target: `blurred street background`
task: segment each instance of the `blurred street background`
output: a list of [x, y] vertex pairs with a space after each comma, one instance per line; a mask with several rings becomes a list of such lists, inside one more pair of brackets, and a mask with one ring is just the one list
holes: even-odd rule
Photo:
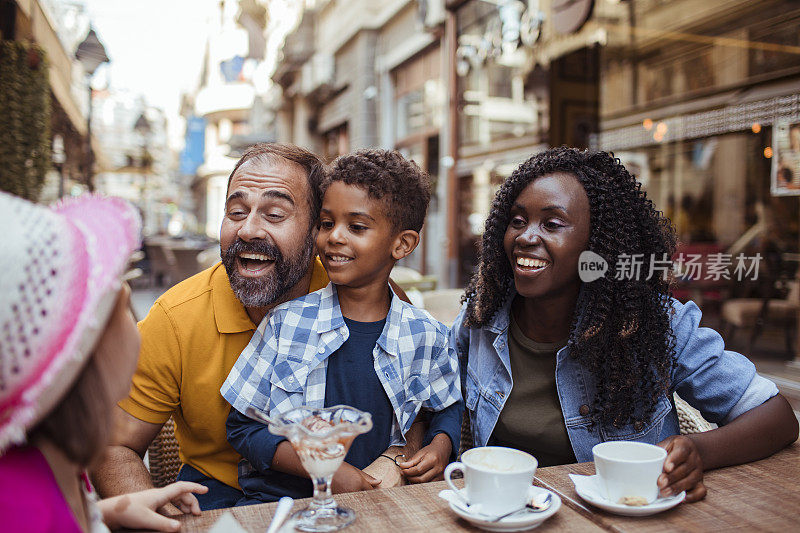
[[137, 205], [143, 216], [145, 246], [137, 263], [134, 302], [141, 319], [161, 291], [219, 260], [218, 236], [229, 173], [245, 148], [259, 141], [291, 142], [309, 148], [329, 162], [337, 156], [365, 147], [397, 148], [431, 174], [435, 189], [420, 247], [393, 277], [445, 322], [454, 318], [460, 293], [475, 266], [483, 225], [496, 189], [524, 159], [548, 147], [565, 145], [613, 151], [640, 181], [657, 208], [672, 220], [680, 239], [678, 253], [705, 261], [761, 256], [757, 279], [737, 280], [732, 266], [719, 276], [679, 276], [674, 296], [698, 302], [706, 324], [721, 330], [731, 348], [749, 355], [800, 411], [800, 360], [797, 337], [800, 314], [800, 2], [789, 0], [341, 0], [0, 0], [0, 188], [46, 203], [90, 190], [123, 197]]

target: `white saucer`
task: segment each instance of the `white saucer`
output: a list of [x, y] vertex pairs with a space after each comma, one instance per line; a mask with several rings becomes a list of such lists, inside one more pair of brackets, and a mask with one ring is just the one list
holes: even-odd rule
[[686, 495], [685, 491], [673, 496], [663, 498], [659, 498], [650, 504], [642, 506], [629, 506], [609, 501], [600, 495], [599, 486], [599, 476], [595, 475], [591, 476], [582, 476], [574, 474], [569, 474], [578, 495], [587, 502], [594, 506], [615, 514], [627, 516], [646, 516], [658, 513], [673, 508], [683, 501]]
[[[538, 513], [528, 512], [520, 512], [502, 519], [496, 522], [489, 521], [490, 517], [467, 509], [463, 504], [457, 503], [459, 499], [454, 491], [447, 489], [440, 492], [439, 496], [447, 501], [450, 507], [459, 517], [463, 518], [475, 526], [488, 531], [507, 532], [528, 530], [537, 527], [547, 519], [555, 514], [561, 506], [561, 499], [557, 494], [540, 487], [531, 486], [529, 490], [529, 499], [541, 494], [551, 493], [551, 506], [546, 510]], [[465, 492], [462, 488], [458, 493], [463, 501], [465, 497]]]

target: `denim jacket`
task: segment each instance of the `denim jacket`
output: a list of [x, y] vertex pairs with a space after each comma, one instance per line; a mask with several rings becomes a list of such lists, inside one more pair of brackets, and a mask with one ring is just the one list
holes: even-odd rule
[[[650, 420], [619, 427], [591, 424], [590, 415], [596, 388], [595, 378], [578, 360], [570, 356], [569, 347], [557, 351], [556, 386], [567, 431], [577, 462], [592, 461], [591, 449], [596, 443], [612, 440], [631, 440], [655, 444], [669, 436], [679, 434], [677, 413], [672, 401], [672, 393], [676, 392], [711, 422], [722, 425], [771, 398], [779, 391], [772, 382], [756, 374], [754, 365], [741, 354], [725, 350], [723, 338], [713, 329], [699, 327], [701, 312], [693, 302], [682, 304], [673, 298], [671, 324], [676, 340], [676, 358], [672, 374], [669, 394], [661, 394]], [[462, 326], [466, 310], [466, 303], [462, 308], [450, 332], [450, 343], [456, 347], [461, 369], [462, 389], [476, 447], [487, 444], [513, 386], [508, 346], [509, 312], [514, 295], [513, 291], [488, 325], [476, 330]]]

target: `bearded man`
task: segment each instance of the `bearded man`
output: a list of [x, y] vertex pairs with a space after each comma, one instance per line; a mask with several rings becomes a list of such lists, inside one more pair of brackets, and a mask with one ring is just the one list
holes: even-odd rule
[[153, 487], [142, 457], [168, 418], [173, 417], [182, 465], [178, 479], [197, 482], [209, 487], [209, 492], [198, 497], [202, 510], [233, 506], [243, 495], [238, 486], [237, 463], [241, 458], [227, 442], [225, 425], [230, 407], [218, 391], [260, 321], [272, 307], [324, 287], [329, 280], [314, 252], [317, 219], [321, 204], [320, 182], [323, 176], [323, 163], [312, 153], [292, 145], [265, 143], [249, 148], [236, 165], [230, 177], [220, 239], [222, 262], [172, 287], [159, 298], [139, 326], [142, 342], [139, 362], [129, 397], [118, 404], [116, 436], [101, 465], [93, 473], [94, 482], [104, 497]]

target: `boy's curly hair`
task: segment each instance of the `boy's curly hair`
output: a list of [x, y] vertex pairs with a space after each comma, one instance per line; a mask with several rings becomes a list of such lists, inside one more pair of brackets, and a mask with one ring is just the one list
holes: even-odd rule
[[[656, 210], [637, 181], [612, 154], [561, 147], [547, 150], [532, 157], [517, 168], [497, 192], [485, 225], [478, 266], [469, 283], [461, 302], [468, 302], [464, 325], [473, 328], [486, 326], [507, 298], [513, 286], [513, 274], [503, 246], [503, 239], [510, 220], [510, 210], [517, 197], [532, 181], [547, 174], [564, 172], [576, 176], [589, 198], [591, 227], [588, 249], [602, 256], [612, 268], [606, 276], [582, 286], [573, 319], [568, 345], [571, 352], [594, 374], [597, 388], [591, 418], [604, 425], [620, 426], [648, 419], [655, 407], [660, 393], [667, 390], [674, 359], [674, 337], [670, 324], [670, 278], [655, 273], [650, 279], [616, 280], [613, 270], [621, 254], [643, 254], [645, 260], [671, 258], [677, 241], [671, 223]], [[646, 278], [648, 266], [644, 266], [641, 278]]]
[[416, 163], [405, 158], [396, 150], [368, 149], [340, 156], [334, 160], [329, 169], [322, 186], [323, 195], [332, 182], [338, 181], [364, 189], [370, 197], [383, 203], [387, 209], [387, 216], [397, 230], [413, 230], [419, 232], [423, 226], [431, 193], [431, 188], [429, 176]]

